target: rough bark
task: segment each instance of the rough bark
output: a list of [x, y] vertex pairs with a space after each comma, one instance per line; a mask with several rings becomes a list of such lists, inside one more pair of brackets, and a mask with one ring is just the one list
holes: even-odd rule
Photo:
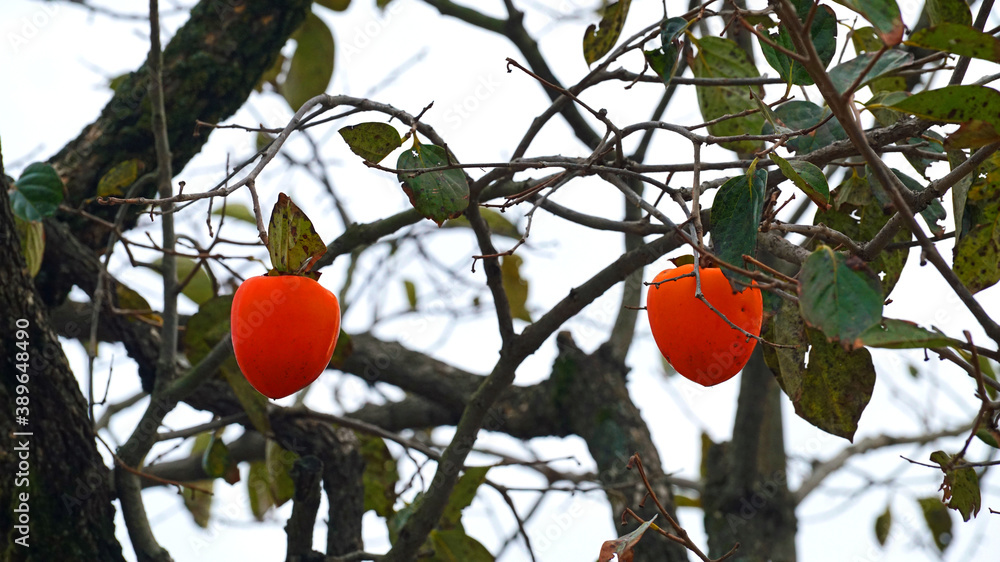
[[323, 466], [322, 481], [328, 500], [329, 508], [327, 516], [328, 531], [327, 540], [327, 556], [339, 556], [363, 550], [361, 527], [364, 510], [364, 494], [363, 477], [365, 462], [361, 456], [358, 439], [351, 430], [334, 427], [325, 422], [303, 418], [276, 416], [272, 418], [272, 426], [282, 447], [301, 456], [312, 455], [320, 459]]
[[[49, 324], [46, 310], [26, 271], [5, 184], [0, 197], [0, 266], [0, 309], [3, 313], [0, 341], [0, 431], [4, 442], [0, 449], [0, 470], [5, 476], [0, 482], [0, 529], [4, 529], [6, 541], [0, 542], [0, 560], [123, 560], [120, 544], [115, 537], [114, 510], [105, 482], [107, 470], [96, 448], [84, 398], [55, 333]], [[13, 527], [19, 523], [23, 493], [29, 519], [28, 548], [14, 544], [14, 539], [21, 536]], [[21, 358], [17, 353], [27, 353], [27, 377], [19, 381]], [[18, 338], [18, 319], [27, 320], [26, 337]], [[27, 397], [27, 405], [15, 404], [17, 396]], [[26, 351], [16, 346], [17, 342], [27, 342]], [[27, 425], [21, 425], [17, 417], [27, 418]], [[28, 432], [32, 434], [14, 436], [14, 432]], [[0, 162], [0, 184], [4, 177]]]
[[[173, 169], [179, 172], [207, 141], [210, 129], [197, 129], [196, 120], [215, 123], [233, 114], [245, 101], [264, 73], [273, 65], [280, 50], [294, 30], [301, 24], [312, 2], [308, 0], [273, 2], [266, 0], [202, 0], [191, 11], [190, 20], [178, 30], [164, 51], [163, 84]], [[94, 202], [99, 180], [113, 165], [136, 158], [145, 172], [152, 171], [156, 166], [151, 124], [148, 71], [144, 65], [126, 77], [98, 118], [50, 160], [67, 184], [67, 205], [85, 210], [113, 222], [117, 207], [102, 206]], [[103, 249], [108, 232], [105, 227], [79, 216], [64, 214], [61, 218], [70, 224], [75, 235], [89, 248]], [[135, 207], [125, 222], [126, 230], [143, 210]], [[143, 195], [150, 196], [156, 191], [153, 182], [148, 182]]]
[[[613, 358], [610, 347], [603, 347], [591, 354], [585, 353], [576, 346], [568, 332], [557, 335], [559, 354], [554, 364], [551, 378], [554, 385], [551, 398], [559, 410], [567, 432], [575, 433], [585, 440], [598, 468], [598, 477], [612, 506], [612, 513], [621, 535], [632, 530], [638, 525], [631, 520], [624, 526], [619, 525], [621, 515], [627, 506], [648, 521], [658, 511], [652, 501], [643, 501], [647, 492], [637, 472], [625, 468], [632, 453], [639, 453], [656, 495], [676, 520], [676, 511], [672, 492], [663, 470], [658, 452], [652, 441], [648, 427], [629, 396], [626, 384], [626, 368], [622, 360]], [[687, 559], [686, 551], [675, 543], [654, 535], [645, 540], [637, 550], [635, 561], [678, 561]], [[666, 528], [665, 522], [659, 521]]]
[[702, 500], [710, 556], [719, 557], [729, 551], [737, 541], [741, 547], [730, 560], [742, 562], [792, 562], [796, 561], [795, 538], [797, 523], [794, 512], [794, 501], [788, 490], [781, 415], [780, 390], [758, 347], [743, 371], [732, 442], [710, 446], [705, 462], [705, 489]]

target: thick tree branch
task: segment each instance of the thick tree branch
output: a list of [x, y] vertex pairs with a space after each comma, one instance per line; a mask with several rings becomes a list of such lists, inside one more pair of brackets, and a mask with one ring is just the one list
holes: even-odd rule
[[[6, 540], [0, 544], [0, 560], [52, 560], [67, 559], [120, 561], [124, 559], [115, 532], [115, 511], [105, 483], [107, 470], [97, 450], [85, 400], [55, 332], [50, 325], [44, 302], [34, 287], [23, 258], [0, 158], [0, 271], [0, 307], [3, 325], [0, 332], [0, 432], [5, 437], [0, 452], [0, 467], [6, 476], [0, 483], [0, 528], [5, 529]], [[14, 542], [23, 535], [26, 544]]]
[[[282, 46], [304, 19], [312, 2], [304, 0], [276, 3], [265, 0], [248, 0], [238, 3], [203, 0], [192, 9], [190, 18], [177, 32], [163, 53], [164, 97], [174, 169], [181, 170], [207, 141], [207, 136], [197, 130], [196, 121], [217, 122], [233, 114], [245, 101], [265, 71], [271, 68]], [[150, 78], [145, 65], [126, 77], [98, 118], [50, 160], [67, 183], [67, 205], [84, 208], [100, 217], [112, 221], [116, 208], [93, 204], [99, 180], [113, 165], [136, 158], [147, 171], [156, 168], [154, 140], [150, 133]], [[108, 232], [103, 226], [72, 215], [63, 215], [62, 219], [70, 224], [75, 234], [87, 247], [102, 249]], [[124, 226], [129, 229], [142, 209], [134, 208]]]

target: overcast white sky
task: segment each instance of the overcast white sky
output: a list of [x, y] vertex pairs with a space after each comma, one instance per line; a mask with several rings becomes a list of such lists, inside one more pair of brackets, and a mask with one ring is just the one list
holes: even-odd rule
[[[527, 75], [505, 72], [504, 58], [521, 56], [507, 41], [445, 19], [417, 0], [397, 0], [386, 14], [376, 12], [373, 0], [355, 0], [346, 14], [315, 9], [332, 26], [337, 43], [337, 66], [328, 93], [371, 97], [415, 113], [433, 100], [435, 107], [426, 117], [464, 163], [507, 159], [531, 119], [547, 105], [547, 99]], [[0, 91], [0, 127], [7, 173], [15, 177], [28, 162], [47, 159], [96, 117], [109, 98], [108, 79], [138, 66], [147, 55], [147, 25], [141, 21], [113, 19], [64, 3], [5, 0], [0, 6], [0, 65], [7, 79]], [[799, 560], [938, 560], [913, 498], [936, 494], [933, 471], [908, 466], [899, 455], [924, 461], [935, 448], [958, 449], [961, 439], [928, 447], [901, 447], [857, 458], [799, 507]], [[375, 332], [479, 374], [492, 367], [499, 341], [489, 313], [454, 326], [449, 317], [432, 311], [468, 304], [472, 293], [464, 287], [449, 295], [436, 294], [427, 276], [440, 277], [411, 253], [391, 258], [390, 272], [354, 286], [343, 326], [350, 331], [367, 329], [373, 316], [407, 309], [402, 279], [413, 279], [430, 312], [381, 322]], [[638, 339], [629, 357], [631, 394], [652, 429], [667, 471], [697, 477], [701, 430], [719, 442], [730, 436], [739, 381], [706, 390], [678, 377], [665, 378], [644, 317], [640, 316]], [[874, 352], [879, 381], [855, 439], [881, 434], [904, 435], [958, 426], [975, 412], [971, 381], [955, 369], [917, 353]], [[232, 487], [219, 483], [210, 530], [196, 528], [173, 491], [147, 491], [146, 506], [158, 538], [177, 560], [234, 559], [277, 560], [284, 556], [284, 526], [290, 503], [259, 525], [252, 520], [242, 482]], [[531, 287], [529, 304], [536, 316], [621, 253], [622, 241], [616, 234], [591, 232], [538, 212], [528, 245], [520, 250]], [[528, 527], [540, 561], [594, 560], [602, 541], [615, 537], [610, 510], [601, 494], [552, 494]], [[407, 201], [394, 177], [362, 166], [335, 133], [342, 124], [383, 119], [378, 115], [335, 124], [317, 134], [326, 164], [353, 220], [370, 221], [406, 208]], [[921, 269], [915, 250], [884, 314], [935, 326], [956, 337], [964, 328], [987, 340], [931, 267]], [[285, 190], [310, 214], [326, 242], [342, 231], [328, 196], [305, 176], [275, 167], [258, 181], [265, 210]], [[989, 477], [983, 482], [984, 504], [978, 519], [965, 525], [953, 514], [958, 537], [944, 557], [949, 560], [991, 560], [1000, 549], [999, 521], [987, 508], [1000, 508], [998, 488]], [[587, 19], [552, 25], [546, 16], [527, 20], [560, 79], [572, 84], [587, 71], [579, 47]], [[210, 187], [222, 177], [227, 155], [235, 162], [251, 154], [252, 135], [219, 130], [203, 153], [176, 176], [192, 190]], [[787, 444], [793, 487], [808, 473], [808, 459], [831, 457], [848, 444], [798, 419], [785, 399]], [[625, 90], [608, 83], [584, 95], [619, 124], [647, 120], [660, 92], [655, 86]], [[493, 551], [516, 529], [508, 509], [492, 490], [485, 490], [465, 515], [465, 528]], [[429, 222], [416, 226], [424, 245], [438, 260], [478, 284], [482, 274], [467, 275], [475, 244], [467, 232], [438, 232]], [[314, 386], [306, 402], [319, 410], [348, 411], [370, 396], [364, 383], [329, 371]], [[582, 182], [562, 188], [554, 199], [582, 211], [617, 218], [623, 206], [616, 191], [600, 182]], [[614, 289], [566, 326], [585, 350], [600, 344], [616, 312], [620, 293]], [[137, 391], [135, 368], [120, 346], [102, 345], [94, 382], [102, 389], [114, 363], [111, 403]], [[283, 126], [291, 113], [280, 97], [256, 94], [231, 122]], [[557, 466], [588, 471], [594, 466], [581, 439], [538, 439], [531, 444], [542, 458], [576, 457]], [[561, 121], [553, 120], [532, 146], [532, 154], [585, 155]], [[156, 276], [132, 268], [118, 255], [111, 269], [158, 306]], [[530, 384], [547, 376], [555, 350], [551, 340], [518, 370], [517, 384]], [[662, 163], [689, 161], [690, 146], [664, 134], [655, 141], [650, 159]], [[700, 123], [692, 88], [682, 88], [668, 110], [673, 122]], [[660, 2], [635, 2], [624, 31], [627, 36], [659, 17]], [[889, 502], [894, 512], [894, 530], [886, 550], [876, 546], [872, 523]], [[369, 513], [365, 521], [366, 550], [381, 552], [389, 547], [383, 522]], [[495, 469], [490, 476], [508, 485], [539, 486], [544, 482], [517, 469]], [[207, 421], [206, 414], [181, 407], [166, 419], [169, 427], [180, 428]], [[141, 413], [143, 403], [121, 414], [112, 426], [113, 438], [124, 439]], [[203, 207], [194, 206], [180, 228], [205, 238]], [[703, 544], [701, 511], [683, 509], [680, 522]], [[76, 342], [66, 342], [65, 348], [82, 382], [86, 380], [85, 354]], [[342, 260], [325, 271], [322, 283], [338, 292], [346, 270]], [[1000, 315], [1000, 290], [996, 286], [977, 295], [989, 311]], [[523, 455], [516, 440], [491, 435], [483, 443]], [[106, 6], [132, 14], [144, 13], [145, 2], [107, 2]], [[251, 241], [256, 234], [250, 226], [235, 225], [228, 237]], [[165, 17], [165, 30], [172, 33], [186, 18], [183, 10]], [[921, 2], [900, 2], [907, 23], [914, 22]], [[583, 0], [563, 0], [552, 12], [574, 13]], [[521, 492], [514, 497], [523, 514], [537, 494]], [[726, 150], [705, 150], [704, 160], [732, 159]], [[260, 263], [235, 266], [246, 276], [264, 271]], [[502, 560], [527, 559], [518, 542]], [[668, 265], [664, 258], [646, 270], [646, 280]], [[970, 73], [997, 72], [996, 65], [974, 64]], [[134, 559], [122, 524], [119, 535], [128, 557]], [[318, 549], [326, 542], [321, 519], [315, 538]], [[970, 458], [983, 458], [985, 449], [974, 442]], [[888, 480], [893, 485], [865, 491], [869, 483]], [[433, 436], [445, 443], [451, 429], [440, 429]], [[912, 379], [905, 365], [915, 364], [922, 374]], [[501, 14], [501, 2], [490, 2], [488, 10]], [[375, 259], [362, 263], [369, 273], [376, 266]], [[951, 255], [948, 242], [940, 244], [942, 255]], [[642, 61], [625, 59], [637, 71]], [[303, 142], [289, 147], [302, 155]], [[156, 236], [158, 225], [143, 227]], [[996, 13], [987, 27], [1000, 23]]]

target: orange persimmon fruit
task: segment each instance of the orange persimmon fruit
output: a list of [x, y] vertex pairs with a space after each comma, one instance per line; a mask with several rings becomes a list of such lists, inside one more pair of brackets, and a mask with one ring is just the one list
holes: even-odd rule
[[312, 383], [328, 366], [338, 338], [340, 329], [340, 308], [336, 296], [311, 278], [295, 275], [254, 276], [241, 284], [234, 295], [231, 312], [231, 331], [235, 357], [244, 375], [255, 389], [273, 399], [285, 397]]
[[[647, 311], [651, 330], [660, 352], [679, 374], [704, 386], [712, 386], [732, 378], [747, 362], [756, 344], [756, 340], [735, 329], [695, 296], [696, 283], [693, 264], [688, 264], [660, 272], [649, 286], [647, 296]], [[752, 334], [759, 337], [763, 310], [761, 292], [755, 285], [735, 293], [719, 268], [700, 268], [702, 292], [706, 299], [731, 322]]]

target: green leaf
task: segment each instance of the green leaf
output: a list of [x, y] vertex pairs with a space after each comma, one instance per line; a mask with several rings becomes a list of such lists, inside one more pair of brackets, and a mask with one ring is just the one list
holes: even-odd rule
[[[746, 54], [738, 44], [727, 39], [709, 36], [697, 39], [698, 54], [687, 62], [697, 78], [724, 78], [755, 77], [760, 76], [756, 66], [748, 60]], [[748, 96], [743, 86], [695, 86], [701, 113], [706, 121], [756, 108], [756, 103]], [[749, 134], [760, 134], [765, 119], [759, 112], [741, 117], [728, 119], [707, 126], [709, 133], [716, 136], [731, 136]], [[756, 151], [762, 146], [761, 141], [728, 141], [720, 144], [725, 148], [744, 153]]]
[[408, 303], [410, 307], [410, 310], [416, 310], [418, 303], [418, 299], [415, 285], [412, 281], [407, 279], [403, 281]]
[[821, 208], [829, 208], [830, 191], [826, 178], [821, 169], [809, 162], [802, 160], [788, 161], [773, 152], [768, 157], [777, 164], [784, 176], [790, 180], [798, 187], [815, 203]]
[[748, 87], [749, 94], [766, 120], [765, 125], [770, 126], [771, 130], [784, 134], [794, 132], [784, 125], [777, 117], [774, 112], [757, 94], [752, 87]]
[[958, 55], [990, 61], [995, 63], [1000, 62], [1000, 39], [971, 27], [970, 24], [942, 23], [937, 26], [920, 30], [911, 35], [906, 44], [916, 47], [952, 53]]
[[[856, 54], [871, 53], [875, 53], [881, 50], [884, 46], [875, 29], [871, 26], [854, 29], [851, 34], [852, 42], [855, 48]], [[876, 79], [869, 82], [869, 87], [873, 93], [884, 91], [902, 91], [907, 90], [906, 81], [903, 77], [896, 76], [882, 78]]]
[[[720, 188], [714, 199], [711, 211], [711, 235], [716, 255], [725, 262], [742, 267], [744, 254], [752, 256], [756, 255], [757, 232], [762, 213], [767, 174], [766, 170], [755, 170], [751, 178], [744, 174], [729, 179]], [[723, 269], [733, 290], [742, 290], [743, 286], [739, 283], [750, 283], [743, 275]]]
[[[196, 524], [203, 528], [207, 528], [209, 522], [213, 495], [203, 493], [185, 486], [181, 491], [183, 502]], [[192, 442], [190, 457], [203, 458], [213, 438], [212, 432], [204, 432], [197, 435]], [[202, 489], [213, 490], [215, 479], [207, 479], [187, 483]]]
[[782, 298], [778, 308], [769, 321], [764, 333], [765, 339], [778, 345], [795, 347], [783, 347], [761, 346], [765, 361], [775, 376], [780, 388], [790, 397], [796, 397], [801, 395], [802, 380], [805, 369], [805, 360], [808, 349], [805, 334], [805, 324], [800, 314], [796, 303]]
[[272, 266], [276, 272], [284, 274], [309, 272], [313, 266], [326, 252], [326, 246], [315, 230], [311, 221], [284, 193], [279, 193], [278, 200], [273, 208], [268, 230], [268, 247]]
[[849, 8], [865, 17], [875, 27], [881, 39], [886, 45], [891, 47], [897, 45], [901, 40], [905, 28], [896, 0], [834, 0], [838, 3]]
[[[398, 178], [413, 207], [423, 216], [432, 220], [440, 226], [447, 219], [457, 217], [463, 213], [468, 206], [469, 198], [469, 187], [464, 173], [460, 168], [422, 173], [411, 177], [408, 174], [399, 174]], [[422, 145], [415, 141], [413, 147], [405, 151], [399, 156], [396, 167], [400, 170], [415, 170], [440, 167], [455, 163], [444, 148], [434, 145]]]
[[[928, 143], [921, 150], [932, 153], [941, 154], [945, 154], [945, 139], [935, 132], [931, 131], [926, 131], [919, 137], [911, 137], [905, 141], [896, 142], [897, 145], [914, 145], [922, 143]], [[916, 155], [912, 155], [909, 153], [904, 153], [905, 158], [918, 173], [926, 179], [929, 179], [926, 172], [929, 167], [936, 161]]]
[[250, 463], [247, 481], [247, 487], [251, 510], [256, 520], [263, 521], [265, 513], [273, 506], [268, 479], [269, 476], [266, 463], [262, 461], [255, 461]]
[[[488, 208], [480, 208], [480, 214], [490, 228], [490, 232], [497, 235], [504, 236], [513, 240], [519, 240], [524, 236], [516, 225], [507, 219], [503, 214]], [[471, 228], [471, 224], [466, 216], [462, 215], [448, 220], [442, 225], [445, 228]]]
[[[920, 213], [934, 235], [938, 236], [944, 234], [944, 226], [937, 222], [946, 219], [947, 214], [939, 200], [933, 199]], [[865, 170], [872, 193], [883, 209], [888, 212], [894, 209], [891, 197], [886, 188], [881, 183], [870, 167], [866, 165]], [[894, 168], [889, 168], [905, 188], [914, 193], [918, 193], [924, 190], [925, 186], [915, 179]]]
[[583, 48], [584, 58], [588, 66], [607, 54], [618, 40], [629, 10], [631, 0], [620, 0], [615, 2], [606, 3], [602, 12], [602, 17], [599, 26], [592, 24], [588, 26], [583, 39]]
[[[848, 212], [853, 212], [857, 208], [866, 207], [872, 200], [872, 196], [867, 179], [858, 175], [856, 168], [852, 168], [851, 175], [844, 180], [832, 193], [833, 201], [833, 208], [836, 210], [845, 204], [852, 207]], [[816, 220], [813, 224], [819, 224], [820, 220]], [[855, 235], [851, 237], [856, 239]]]
[[874, 387], [876, 376], [870, 353], [864, 348], [848, 351], [839, 345], [828, 341], [822, 332], [807, 328], [805, 336], [810, 345], [807, 367], [801, 377], [802, 384], [797, 396], [791, 396], [797, 415], [826, 432], [852, 441], [861, 416], [871, 397]]
[[251, 210], [247, 207], [245, 205], [233, 203], [227, 203], [224, 208], [218, 208], [214, 209], [212, 214], [216, 216], [223, 216], [244, 222], [249, 224], [256, 225], [256, 218]]
[[145, 166], [141, 160], [137, 159], [130, 159], [112, 166], [98, 181], [97, 194], [100, 197], [125, 195], [125, 189], [133, 184]]
[[[182, 289], [182, 293], [197, 304], [203, 304], [214, 297], [215, 293], [212, 281], [199, 260], [179, 256], [175, 258], [177, 279], [179, 283], [188, 280], [186, 285]], [[162, 265], [162, 258], [158, 258], [153, 263], [158, 266]], [[196, 268], [197, 270], [189, 281], [189, 277]]]
[[378, 163], [394, 150], [401, 146], [402, 140], [396, 129], [389, 124], [377, 122], [369, 122], [356, 125], [344, 127], [339, 130], [340, 134], [347, 143], [351, 151], [369, 162]]
[[[387, 520], [387, 527], [390, 543], [395, 544], [399, 532], [419, 506], [423, 498], [423, 492], [418, 492], [412, 503], [406, 505], [402, 508], [391, 515]], [[426, 547], [429, 540], [424, 543]]]
[[388, 519], [392, 516], [395, 502], [397, 497], [395, 487], [399, 477], [396, 461], [392, 456], [383, 439], [377, 437], [356, 432], [360, 445], [360, 452], [366, 463], [363, 476], [364, 496], [364, 511], [373, 510], [377, 514]]
[[[181, 493], [184, 505], [191, 515], [195, 523], [202, 528], [207, 529], [209, 525], [213, 495], [203, 493], [192, 488], [186, 486], [182, 488]], [[210, 491], [214, 488], [214, 480], [205, 480], [186, 483], [202, 489], [206, 489]]]
[[993, 170], [987, 173], [986, 179], [975, 184], [968, 190], [964, 218], [968, 221], [969, 229], [959, 240], [955, 247], [953, 270], [960, 280], [974, 293], [995, 285], [1000, 279], [1000, 171]]
[[14, 184], [13, 189], [9, 195], [14, 214], [24, 220], [29, 221], [40, 221], [46, 217], [54, 215], [63, 199], [63, 182], [52, 166], [46, 163], [37, 162], [28, 165]]
[[893, 104], [892, 108], [929, 120], [951, 123], [963, 123], [975, 120], [984, 120], [1000, 130], [1000, 92], [984, 86], [970, 85], [953, 85], [938, 89], [923, 91]]
[[[162, 323], [162, 317], [158, 314], [152, 311], [148, 301], [135, 291], [122, 284], [118, 284], [115, 288], [115, 295], [117, 299], [117, 305], [119, 309], [134, 311], [145, 311], [140, 317], [155, 323]], [[133, 322], [138, 322], [142, 321], [139, 316], [131, 317], [131, 314], [128, 321]]]
[[[765, 360], [775, 375], [779, 385], [792, 401], [797, 415], [826, 432], [852, 440], [862, 413], [871, 397], [875, 381], [875, 374], [870, 354], [866, 349], [846, 351], [839, 345], [827, 341], [821, 332], [806, 327], [794, 302], [783, 301], [766, 330], [766, 338], [777, 344], [796, 347], [773, 348], [767, 345], [762, 348]], [[808, 349], [808, 368], [805, 362]]]
[[876, 538], [881, 546], [884, 546], [888, 538], [892, 524], [892, 515], [889, 504], [887, 505], [884, 512], [877, 517], [875, 523], [874, 527]]
[[276, 138], [272, 135], [263, 131], [259, 131], [255, 133], [254, 142], [254, 146], [259, 153], [265, 151]]
[[202, 467], [206, 475], [215, 478], [219, 478], [224, 477], [232, 462], [228, 448], [216, 433], [211, 433], [209, 444], [203, 453], [202, 458]]
[[428, 537], [428, 541], [435, 552], [428, 562], [492, 562], [496, 559], [483, 545], [460, 529], [444, 530], [435, 529], [431, 531]]
[[185, 351], [189, 362], [194, 365], [200, 362], [222, 338], [229, 334], [230, 330], [229, 324], [233, 295], [220, 295], [201, 304], [198, 311], [188, 320], [184, 332]]
[[[876, 236], [888, 221], [891, 216], [884, 212], [878, 201], [873, 198], [867, 180], [858, 176], [855, 172], [834, 191], [834, 209], [819, 209], [814, 216], [814, 224], [823, 224], [846, 235], [859, 243], [866, 243]], [[883, 250], [869, 264], [873, 271], [880, 274], [883, 297], [888, 296], [896, 284], [909, 255], [908, 248], [900, 248], [891, 250]], [[892, 239], [892, 243], [907, 243], [913, 237], [907, 229], [900, 229]]]
[[[810, 31], [810, 35], [824, 68], [830, 63], [836, 52], [837, 24], [836, 16], [830, 7], [821, 5], [817, 8]], [[762, 40], [759, 40], [759, 45], [768, 64], [777, 71], [782, 79], [796, 85], [812, 85], [813, 81], [804, 67]], [[777, 34], [769, 34], [769, 38], [777, 44], [790, 51], [795, 51], [794, 44], [785, 26], [779, 26]], [[812, 5], [811, 0], [793, 0], [800, 19], [804, 22]], [[764, 29], [758, 29], [763, 33]]]
[[952, 519], [946, 506], [936, 497], [926, 497], [917, 500], [923, 514], [926, 523], [936, 546], [941, 553], [949, 546], [953, 538], [952, 529]]
[[295, 460], [299, 458], [297, 454], [285, 450], [273, 440], [268, 439], [265, 448], [265, 461], [268, 473], [268, 479], [272, 501], [278, 508], [294, 496], [294, 482], [289, 473], [294, 464]]
[[972, 15], [968, 4], [966, 0], [927, 0], [925, 7], [931, 25], [936, 26], [945, 23], [959, 24], [967, 26], [971, 26], [972, 22]]
[[36, 276], [39, 271], [43, 260], [45, 244], [45, 237], [44, 224], [41, 222], [30, 222], [23, 219], [20, 216], [14, 215], [15, 229], [18, 235], [20, 242], [20, 248], [26, 264], [28, 274], [32, 278]]
[[252, 424], [257, 430], [265, 434], [269, 434], [271, 430], [270, 422], [267, 409], [269, 404], [268, 399], [250, 384], [236, 365], [235, 369], [227, 363], [221, 368], [222, 373]]
[[833, 340], [837, 340], [847, 349], [862, 347], [859, 336], [882, 320], [883, 297], [878, 279], [868, 271], [862, 261], [855, 257], [849, 258], [825, 246], [821, 246], [803, 263], [800, 273], [799, 300], [801, 315], [808, 325], [817, 328]]
[[632, 560], [634, 554], [633, 549], [642, 537], [645, 532], [653, 523], [656, 518], [656, 514], [649, 520], [644, 522], [631, 532], [614, 540], [605, 541], [602, 545], [599, 555], [598, 562], [609, 562], [614, 558], [620, 561], [625, 560]]
[[300, 27], [293, 33], [292, 38], [296, 40], [297, 44], [288, 72], [281, 86], [281, 92], [293, 110], [297, 110], [309, 99], [325, 92], [333, 72], [335, 56], [335, 47], [333, 35], [326, 23], [310, 11]]
[[886, 127], [890, 126], [907, 116], [903, 113], [887, 107], [911, 95], [904, 91], [883, 91], [875, 94], [869, 101], [864, 104], [873, 115], [881, 126]]
[[661, 27], [661, 46], [656, 49], [643, 51], [644, 57], [650, 66], [662, 80], [665, 86], [669, 86], [671, 81], [678, 69], [680, 60], [680, 49], [677, 39], [690, 24], [685, 18], [675, 17], [666, 20]]
[[870, 328], [861, 334], [860, 338], [864, 346], [894, 349], [949, 347], [961, 346], [960, 342], [939, 332], [933, 332], [920, 327], [916, 324], [908, 321], [888, 318], [884, 318], [881, 323]]
[[[829, 71], [830, 78], [838, 92], [844, 94], [865, 71], [877, 53], [866, 53], [836, 66]], [[864, 75], [858, 84], [857, 89], [861, 88], [878, 78], [901, 67], [913, 62], [913, 55], [901, 50], [893, 49], [885, 52]]]
[[439, 528], [447, 530], [460, 527], [462, 511], [471, 504], [479, 488], [485, 482], [490, 466], [482, 467], [468, 467], [456, 483], [438, 524]]
[[[811, 102], [800, 100], [793, 100], [779, 106], [773, 112], [775, 117], [787, 127], [793, 130], [800, 130], [813, 127], [827, 117], [829, 110], [822, 108]], [[835, 119], [831, 119], [810, 133], [790, 138], [785, 145], [800, 155], [805, 154], [826, 146], [836, 141], [846, 139], [847, 135], [840, 123]], [[762, 134], [773, 134], [775, 129], [765, 122]]]
[[944, 475], [944, 479], [940, 489], [943, 491], [943, 501], [947, 503], [948, 507], [961, 513], [963, 520], [967, 522], [979, 513], [981, 506], [981, 493], [977, 474], [972, 467], [957, 468], [951, 467], [952, 457], [942, 451], [935, 451], [930, 456], [930, 460], [940, 465]]
[[976, 437], [985, 444], [996, 449], [1000, 449], [1000, 432], [995, 431], [987, 428], [980, 428], [976, 433]]
[[[942, 221], [947, 217], [946, 211], [938, 199], [933, 199], [920, 213], [924, 219], [932, 233], [936, 236], [940, 236], [944, 234], [944, 226], [937, 222]], [[897, 176], [906, 188], [913, 192], [918, 193], [923, 191], [927, 187], [915, 179], [894, 168], [890, 168], [893, 173]]]

